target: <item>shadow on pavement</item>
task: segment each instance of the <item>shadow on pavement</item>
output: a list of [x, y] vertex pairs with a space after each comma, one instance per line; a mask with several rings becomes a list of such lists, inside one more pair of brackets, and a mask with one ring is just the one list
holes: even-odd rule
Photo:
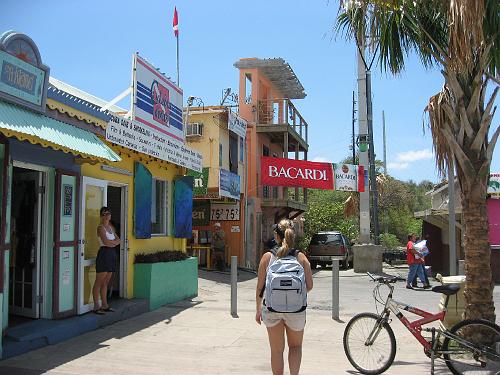
[[[158, 309], [126, 320], [118, 322], [59, 343], [54, 345], [49, 345], [37, 350], [32, 351], [0, 362], [0, 374], [19, 375], [29, 375], [40, 374], [53, 369], [87, 355], [101, 349], [109, 346], [105, 342], [112, 339], [121, 339], [161, 322], [165, 320], [167, 325], [172, 321], [174, 317], [185, 310], [203, 303], [200, 301], [184, 300], [179, 302], [164, 306]], [[50, 373], [58, 374], [57, 370]], [[61, 373], [67, 374], [67, 371], [61, 371]], [[32, 358], [36, 358], [36, 360], [29, 360]], [[84, 343], [81, 339], [85, 339]]]
[[[230, 272], [222, 271], [217, 271], [205, 270], [199, 269], [198, 276], [200, 278], [206, 280], [229, 285], [231, 282], [231, 276]], [[241, 270], [243, 269], [238, 269], [238, 273], [237, 282], [243, 282], [257, 278], [257, 274], [251, 271]]]

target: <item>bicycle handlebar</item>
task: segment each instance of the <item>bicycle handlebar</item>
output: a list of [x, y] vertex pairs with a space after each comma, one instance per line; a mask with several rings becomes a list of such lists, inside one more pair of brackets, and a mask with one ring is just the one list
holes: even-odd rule
[[375, 282], [383, 283], [386, 284], [391, 283], [395, 283], [398, 281], [405, 281], [407, 280], [399, 276], [390, 275], [386, 276], [374, 275], [367, 271], [367, 275]]

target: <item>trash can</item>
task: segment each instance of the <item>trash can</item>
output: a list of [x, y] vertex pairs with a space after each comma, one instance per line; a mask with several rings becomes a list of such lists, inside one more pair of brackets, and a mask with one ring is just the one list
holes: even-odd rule
[[[445, 318], [441, 324], [446, 328], [450, 328], [454, 325], [461, 321], [465, 306], [464, 293], [465, 283], [466, 277], [463, 275], [452, 276], [448, 276], [444, 277], [439, 274], [435, 277], [439, 281], [444, 285], [456, 284], [460, 285], [460, 289], [457, 294], [450, 296], [448, 301], [447, 312]], [[444, 309], [444, 305], [446, 300], [446, 296], [442, 293], [439, 305], [440, 310]]]

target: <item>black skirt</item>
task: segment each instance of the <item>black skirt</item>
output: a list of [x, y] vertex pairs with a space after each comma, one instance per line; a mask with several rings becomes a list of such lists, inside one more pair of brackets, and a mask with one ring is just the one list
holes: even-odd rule
[[102, 246], [99, 250], [97, 255], [96, 262], [96, 273], [107, 272], [116, 272], [116, 259], [117, 257], [115, 248], [111, 247]]

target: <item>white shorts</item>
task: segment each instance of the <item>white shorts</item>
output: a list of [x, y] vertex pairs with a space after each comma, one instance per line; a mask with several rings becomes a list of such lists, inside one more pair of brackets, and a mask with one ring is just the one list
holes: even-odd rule
[[264, 322], [265, 326], [270, 328], [276, 326], [281, 320], [289, 328], [294, 331], [300, 331], [304, 330], [305, 325], [306, 321], [306, 310], [296, 313], [282, 313], [272, 312], [268, 311], [267, 306], [262, 306], [262, 321]]

